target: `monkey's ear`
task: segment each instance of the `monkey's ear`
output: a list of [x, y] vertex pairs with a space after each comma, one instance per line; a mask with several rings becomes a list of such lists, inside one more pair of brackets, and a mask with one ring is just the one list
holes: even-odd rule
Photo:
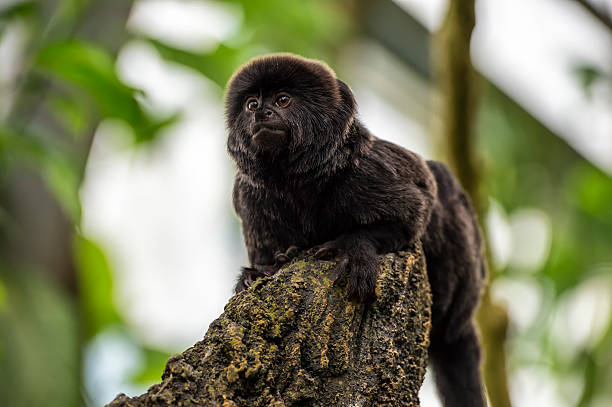
[[338, 86], [341, 98], [340, 104], [343, 111], [345, 110], [352, 115], [356, 108], [356, 102], [352, 91], [348, 85], [341, 80], [337, 79]]

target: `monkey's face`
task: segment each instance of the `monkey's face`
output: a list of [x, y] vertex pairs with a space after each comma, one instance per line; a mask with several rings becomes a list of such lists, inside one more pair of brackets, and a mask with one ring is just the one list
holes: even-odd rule
[[287, 146], [289, 141], [291, 117], [293, 114], [292, 110], [295, 106], [292, 95], [285, 91], [273, 92], [266, 92], [260, 91], [259, 94], [252, 94], [245, 99], [244, 106], [245, 121], [247, 126], [247, 134], [250, 134], [250, 140], [247, 140], [254, 150], [272, 152], [278, 151]]
[[348, 87], [339, 81], [331, 69], [324, 63], [287, 54], [274, 54], [254, 59], [237, 71], [229, 81], [226, 96], [226, 119], [229, 132], [228, 151], [244, 171], [273, 162], [288, 168], [291, 163], [293, 171], [304, 172], [323, 161], [342, 141], [348, 122], [353, 120], [354, 100]]

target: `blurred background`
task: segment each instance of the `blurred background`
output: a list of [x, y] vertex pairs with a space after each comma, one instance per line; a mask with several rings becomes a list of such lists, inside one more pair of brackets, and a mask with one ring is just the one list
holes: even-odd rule
[[[252, 56], [283, 50], [327, 61], [356, 94], [361, 118], [375, 135], [452, 165], [474, 200], [488, 239], [491, 274], [479, 316], [487, 359], [483, 369], [492, 406], [612, 406], [612, 30], [612, 0], [476, 0], [304, 0], [300, 1], [250, 0], [56, 0], [36, 1], [0, 0], [0, 406], [101, 406], [121, 392], [135, 396], [160, 379], [166, 359], [201, 339], [230, 297], [238, 269], [247, 262], [239, 225], [230, 204], [234, 168], [225, 151], [223, 88], [231, 73]], [[440, 406], [428, 375], [421, 394], [423, 407]]]

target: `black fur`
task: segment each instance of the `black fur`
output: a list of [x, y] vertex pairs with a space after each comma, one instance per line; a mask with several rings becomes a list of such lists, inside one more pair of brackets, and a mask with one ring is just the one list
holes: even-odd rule
[[[352, 92], [325, 63], [288, 54], [275, 54], [254, 59], [237, 71], [228, 84], [226, 100], [226, 116], [229, 133], [228, 150], [238, 167], [233, 196], [235, 210], [242, 220], [243, 232], [251, 266], [244, 269], [236, 288], [237, 292], [247, 288], [257, 277], [273, 274], [288, 256], [275, 254], [293, 245], [303, 248], [318, 246], [317, 256], [324, 258], [338, 255], [337, 281], [346, 284], [350, 295], [359, 299], [373, 299], [377, 273], [376, 255], [406, 248], [418, 239], [422, 240], [434, 300], [430, 353], [438, 387], [445, 406], [484, 406], [484, 401], [479, 370], [480, 350], [472, 319], [485, 276], [481, 239], [474, 212], [468, 198], [456, 180], [443, 164], [424, 160], [416, 154], [372, 135], [355, 117], [356, 105]], [[278, 107], [278, 95], [288, 95], [292, 101], [285, 107]], [[257, 108], [250, 112], [246, 105], [247, 100], [257, 100]]]

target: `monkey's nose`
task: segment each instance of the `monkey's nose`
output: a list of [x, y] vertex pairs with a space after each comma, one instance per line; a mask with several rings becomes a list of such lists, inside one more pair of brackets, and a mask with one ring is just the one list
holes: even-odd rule
[[265, 108], [260, 111], [256, 112], [256, 119], [259, 120], [266, 120], [270, 118], [273, 114], [273, 112], [271, 109]]

